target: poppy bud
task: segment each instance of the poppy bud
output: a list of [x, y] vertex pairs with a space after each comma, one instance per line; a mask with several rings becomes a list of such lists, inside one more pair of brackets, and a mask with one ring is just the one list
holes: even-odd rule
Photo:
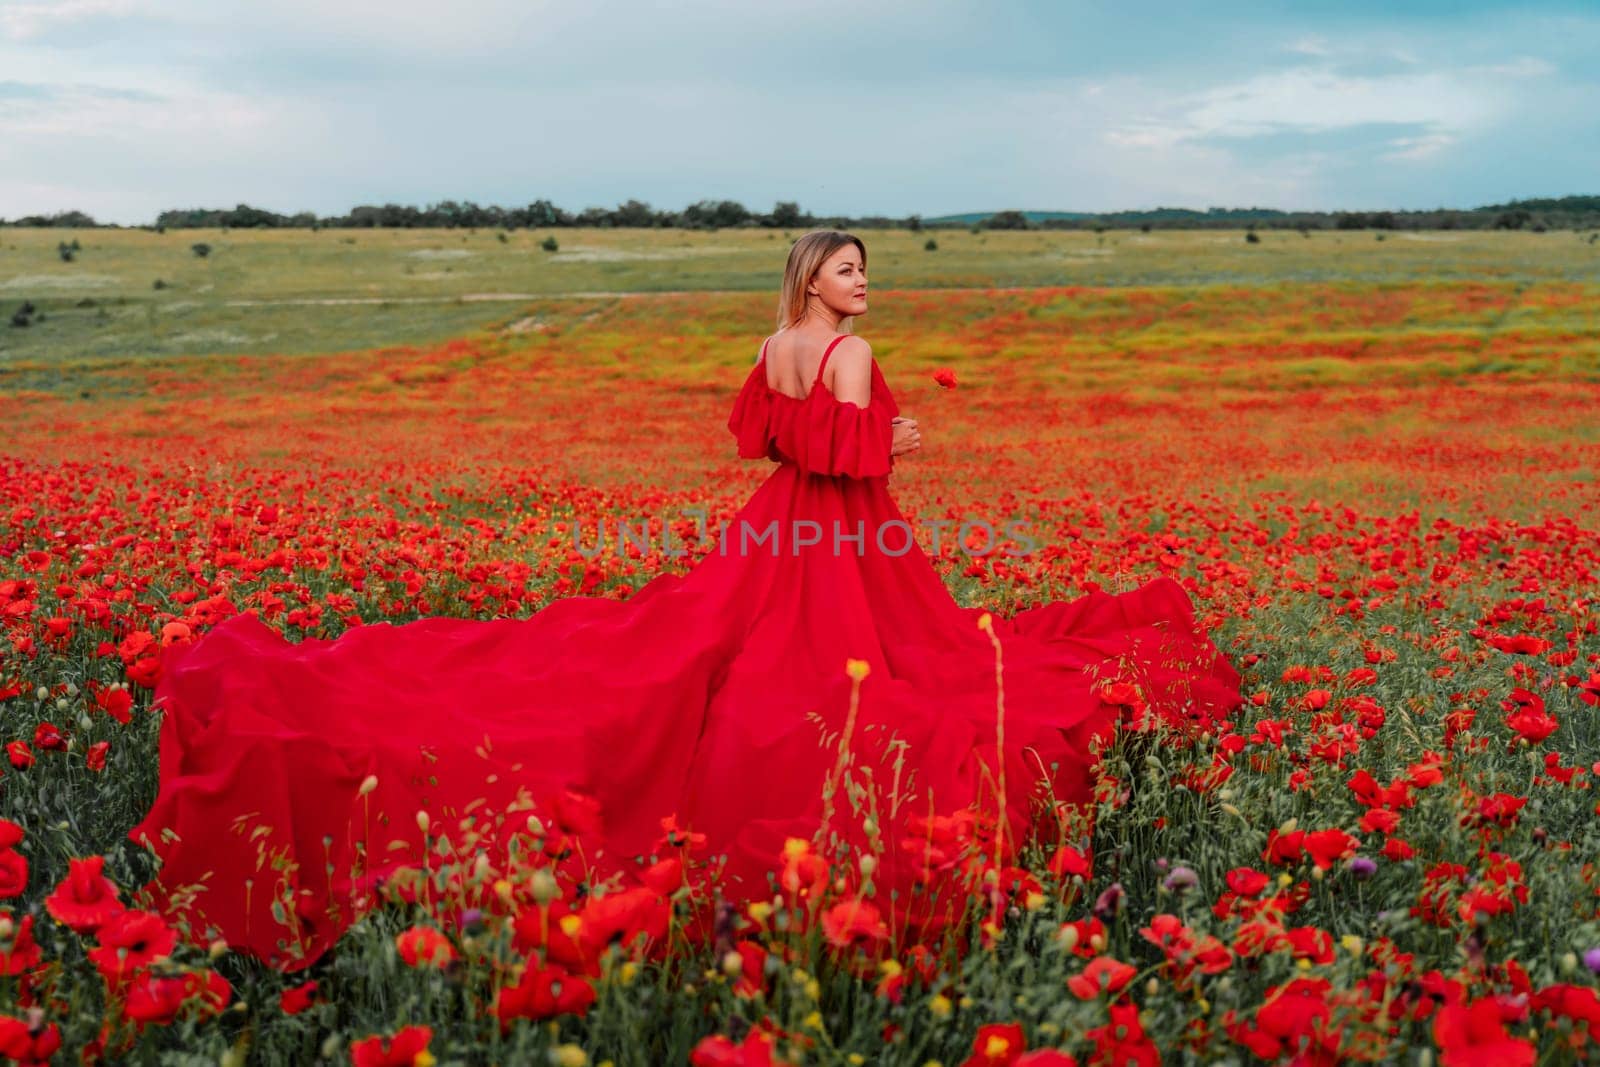
[[537, 903], [542, 906], [547, 905], [561, 893], [555, 878], [548, 869], [541, 868], [532, 874], [531, 883], [532, 893]]

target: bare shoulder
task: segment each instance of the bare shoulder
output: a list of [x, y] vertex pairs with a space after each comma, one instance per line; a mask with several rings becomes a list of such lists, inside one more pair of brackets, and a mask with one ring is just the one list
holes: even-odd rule
[[847, 335], [834, 348], [826, 372], [830, 379], [826, 383], [836, 398], [866, 408], [870, 402], [873, 364], [870, 344], [855, 335]]
[[872, 360], [872, 350], [870, 345], [865, 339], [853, 334], [847, 334], [835, 347], [830, 360], [841, 369], [865, 369], [870, 367]]

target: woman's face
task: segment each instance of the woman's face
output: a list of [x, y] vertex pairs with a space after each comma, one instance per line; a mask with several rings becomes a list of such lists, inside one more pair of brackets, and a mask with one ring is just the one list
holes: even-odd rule
[[860, 315], [867, 311], [866, 293], [867, 277], [862, 254], [855, 244], [850, 243], [837, 250], [823, 262], [808, 287], [810, 294], [820, 299], [823, 304], [841, 317]]

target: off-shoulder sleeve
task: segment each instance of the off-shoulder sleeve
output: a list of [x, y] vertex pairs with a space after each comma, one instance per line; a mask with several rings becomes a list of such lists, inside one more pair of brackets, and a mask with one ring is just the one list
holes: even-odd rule
[[873, 402], [864, 409], [852, 403], [835, 400], [819, 407], [813, 412], [803, 435], [804, 446], [796, 460], [802, 468], [817, 474], [862, 478], [887, 475], [892, 467], [891, 451], [893, 436], [892, 418], [894, 414], [889, 406]]
[[746, 380], [735, 401], [727, 426], [737, 439], [737, 453], [742, 458], [768, 458], [777, 459], [770, 436], [770, 411], [771, 397], [766, 385], [764, 368], [759, 362]]
[[828, 396], [811, 414], [811, 419], [802, 435], [804, 455], [798, 460], [803, 468], [821, 474], [862, 478], [886, 475], [892, 471], [893, 420], [899, 413], [898, 406], [874, 358], [871, 365], [870, 401], [866, 408]]

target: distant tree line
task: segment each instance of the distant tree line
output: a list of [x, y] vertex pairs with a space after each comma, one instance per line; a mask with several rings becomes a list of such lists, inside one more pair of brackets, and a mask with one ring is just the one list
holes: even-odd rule
[[[1027, 228], [1052, 229], [1188, 229], [1377, 230], [1584, 230], [1600, 228], [1600, 196], [1571, 196], [1562, 198], [1521, 200], [1469, 209], [1448, 209], [1389, 211], [1288, 212], [1271, 209], [1210, 209], [1204, 212], [1178, 208], [1109, 213], [1072, 217], [1026, 219]], [[985, 219], [984, 225], [1004, 224], [1016, 228], [1015, 212], [1003, 212]]]
[[[679, 211], [658, 210], [633, 198], [613, 208], [590, 207], [573, 214], [541, 198], [524, 207], [508, 208], [447, 200], [423, 208], [394, 204], [357, 206], [346, 215], [318, 216], [310, 212], [282, 214], [242, 204], [232, 209], [182, 209], [163, 211], [147, 229], [228, 228], [479, 228], [508, 230], [589, 227], [715, 229], [749, 227], [791, 230], [821, 227], [912, 230], [964, 228], [1058, 230], [1156, 229], [1429, 230], [1544, 230], [1600, 228], [1600, 196], [1570, 196], [1561, 198], [1529, 199], [1476, 208], [1361, 212], [1290, 212], [1261, 208], [1161, 209], [1093, 214], [1089, 213], [1001, 211], [923, 219], [920, 215], [893, 216], [819, 217], [802, 210], [797, 202], [780, 201], [767, 213], [753, 211], [734, 200], [701, 200]], [[34, 215], [0, 222], [0, 226], [91, 228], [101, 225], [82, 211], [68, 211], [46, 216]]]

